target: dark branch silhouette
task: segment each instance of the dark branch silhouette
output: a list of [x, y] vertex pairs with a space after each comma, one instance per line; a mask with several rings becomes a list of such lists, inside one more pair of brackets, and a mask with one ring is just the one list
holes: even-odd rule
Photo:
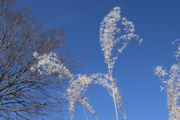
[[61, 110], [61, 106], [64, 101], [62, 100], [61, 96], [58, 91], [62, 90], [62, 86], [66, 85], [65, 79], [60, 81], [57, 73], [46, 75], [41, 75], [36, 71], [31, 71], [30, 67], [38, 61], [33, 57], [33, 53], [36, 52], [40, 55], [54, 51], [58, 51], [59, 55], [59, 60], [70, 69], [76, 67], [77, 64], [74, 64], [74, 62], [68, 62], [67, 55], [62, 52], [62, 48], [66, 41], [66, 36], [64, 28], [57, 29], [52, 27], [47, 31], [45, 33], [42, 29], [42, 26], [40, 22], [34, 20], [32, 16], [30, 16], [27, 8], [24, 8], [17, 10], [14, 7], [14, 0], [0, 0], [0, 119], [5, 119], [9, 120], [14, 119], [42, 119], [49, 116], [50, 110]]

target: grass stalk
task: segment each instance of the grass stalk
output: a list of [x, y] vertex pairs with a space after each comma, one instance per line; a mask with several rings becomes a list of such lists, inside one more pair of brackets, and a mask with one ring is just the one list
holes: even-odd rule
[[85, 108], [83, 104], [83, 102], [80, 96], [80, 100], [85, 114], [86, 118], [86, 120], [88, 120], [88, 119]]

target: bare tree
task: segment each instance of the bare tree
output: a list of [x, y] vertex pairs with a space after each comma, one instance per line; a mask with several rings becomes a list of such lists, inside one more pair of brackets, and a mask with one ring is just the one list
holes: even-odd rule
[[38, 62], [36, 58], [32, 56], [35, 51], [40, 55], [47, 53], [53, 52], [58, 50], [59, 60], [70, 69], [76, 66], [68, 61], [67, 58], [63, 53], [61, 49], [66, 41], [65, 31], [63, 28], [59, 29], [52, 28], [46, 32], [43, 32], [41, 23], [34, 20], [32, 16], [29, 15], [28, 10], [29, 9], [23, 8], [17, 11], [14, 7], [14, 0], [0, 0], [0, 120], [5, 119], [9, 120], [14, 119], [43, 119], [48, 116], [50, 110], [57, 109], [55, 110], [60, 110], [61, 107], [58, 106], [63, 104], [62, 99], [57, 91], [61, 90], [65, 84], [64, 79], [62, 80], [57, 79], [58, 75], [57, 73], [43, 75], [39, 74], [37, 70], [33, 71], [30, 70], [31, 67]]

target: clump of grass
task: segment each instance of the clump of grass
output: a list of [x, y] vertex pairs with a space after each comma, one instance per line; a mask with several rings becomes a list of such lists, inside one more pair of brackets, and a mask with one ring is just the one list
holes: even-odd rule
[[[66, 93], [64, 93], [63, 97], [68, 100], [69, 108], [69, 109], [71, 120], [73, 120], [74, 109], [77, 102], [81, 103], [87, 120], [88, 120], [87, 113], [86, 115], [85, 107], [95, 116], [96, 120], [98, 120], [97, 115], [96, 117], [95, 112], [92, 108], [88, 102], [89, 99], [85, 96], [85, 93], [90, 84], [97, 84], [102, 86], [106, 88], [111, 96], [112, 96], [114, 104], [116, 116], [116, 120], [118, 120], [118, 113], [117, 109], [119, 108], [124, 117], [125, 120], [126, 120], [126, 116], [124, 111], [120, 94], [120, 89], [117, 87], [115, 79], [112, 74], [115, 62], [118, 58], [118, 54], [122, 52], [127, 46], [129, 44], [130, 40], [134, 38], [139, 41], [140, 45], [142, 41], [137, 34], [133, 33], [135, 32], [135, 28], [132, 22], [128, 20], [124, 17], [121, 17], [120, 12], [120, 7], [116, 7], [106, 15], [102, 21], [100, 27], [100, 41], [103, 53], [104, 53], [105, 63], [107, 64], [108, 72], [105, 74], [99, 73], [93, 74], [90, 76], [79, 74], [75, 75], [71, 74], [69, 70], [62, 64], [55, 53], [40, 55], [36, 52], [35, 52], [33, 56], [37, 59], [39, 60], [38, 63], [31, 67], [32, 71], [36, 70], [41, 74], [47, 74], [58, 73], [59, 75], [60, 81], [64, 76], [69, 78], [70, 79], [68, 87], [66, 91]], [[119, 49], [113, 53], [113, 49], [116, 45]], [[124, 27], [122, 30], [118, 27], [118, 23], [119, 23]]]

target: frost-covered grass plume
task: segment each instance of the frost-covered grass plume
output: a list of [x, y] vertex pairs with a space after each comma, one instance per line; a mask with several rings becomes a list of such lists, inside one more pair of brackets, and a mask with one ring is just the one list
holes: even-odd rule
[[[107, 80], [106, 81], [102, 81], [102, 83], [108, 83], [108, 85], [105, 85], [106, 89], [107, 87], [110, 92], [111, 90], [110, 94], [113, 98], [115, 108], [116, 116], [116, 120], [118, 120], [118, 117], [117, 106], [120, 108], [121, 112], [123, 115], [125, 120], [126, 120], [126, 117], [124, 111], [122, 107], [122, 103], [120, 94], [119, 89], [116, 85], [115, 80], [112, 75], [113, 71], [114, 64], [118, 57], [118, 54], [122, 52], [127, 46], [132, 38], [134, 38], [139, 41], [139, 45], [143, 41], [138, 35], [134, 33], [135, 31], [135, 27], [133, 23], [120, 15], [120, 7], [114, 7], [113, 10], [108, 13], [104, 18], [101, 23], [100, 30], [100, 41], [103, 53], [104, 53], [105, 61], [106, 64], [107, 62], [108, 72], [108, 73], [103, 80]], [[113, 48], [116, 46], [118, 47], [118, 51], [113, 52]], [[117, 26], [119, 24], [124, 27], [123, 29]], [[114, 53], [115, 55], [112, 54]]]
[[175, 52], [175, 56], [177, 61], [178, 61], [177, 63], [172, 65], [169, 73], [168, 73], [164, 70], [162, 66], [157, 66], [155, 69], [155, 74], [159, 77], [160, 77], [161, 82], [162, 80], [163, 85], [162, 89], [165, 89], [167, 94], [168, 105], [169, 111], [170, 120], [180, 120], [180, 64], [178, 60], [180, 53], [180, 45], [178, 48], [178, 51]]

